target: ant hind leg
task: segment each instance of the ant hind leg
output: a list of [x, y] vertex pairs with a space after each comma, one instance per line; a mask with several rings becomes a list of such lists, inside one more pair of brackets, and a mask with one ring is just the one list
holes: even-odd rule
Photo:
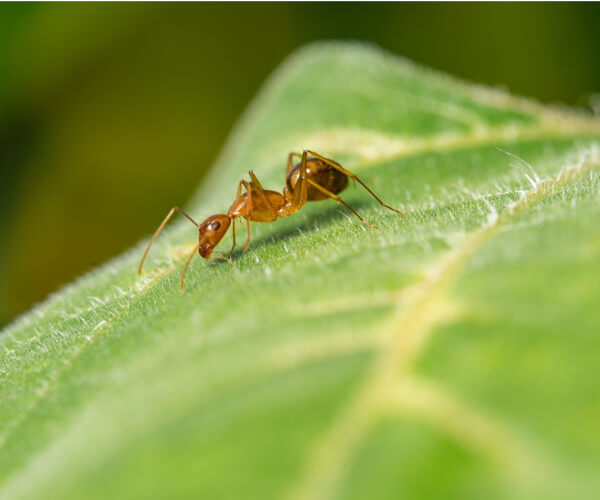
[[333, 168], [346, 175], [350, 178], [356, 181], [362, 185], [382, 206], [399, 214], [404, 215], [408, 215], [408, 213], [400, 211], [386, 204], [355, 174], [349, 171], [334, 161], [324, 157], [313, 151], [309, 150], [305, 150], [304, 153], [307, 153], [322, 161]]
[[320, 191], [327, 196], [342, 204], [355, 214], [359, 219], [363, 223], [368, 226], [374, 229], [378, 229], [375, 225], [371, 224], [362, 218], [359, 213], [337, 195], [329, 191], [310, 179], [311, 178], [306, 178], [306, 182], [312, 186]]

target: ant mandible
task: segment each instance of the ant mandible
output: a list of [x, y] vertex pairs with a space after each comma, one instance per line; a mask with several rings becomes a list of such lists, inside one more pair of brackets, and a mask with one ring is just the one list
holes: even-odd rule
[[[180, 280], [180, 289], [183, 290], [185, 274], [191, 261], [198, 251], [199, 255], [208, 260], [212, 251], [226, 233], [231, 223], [233, 223], [233, 246], [227, 255], [231, 255], [236, 245], [235, 234], [235, 219], [242, 217], [246, 218], [248, 237], [243, 251], [247, 251], [251, 238], [250, 221], [263, 222], [273, 222], [279, 217], [286, 217], [295, 213], [303, 207], [307, 201], [317, 201], [331, 198], [342, 204], [355, 214], [361, 222], [374, 229], [378, 228], [364, 220], [355, 210], [337, 195], [347, 187], [349, 178], [358, 182], [383, 206], [402, 215], [408, 213], [399, 211], [384, 203], [354, 174], [337, 163], [310, 150], [304, 150], [302, 154], [290, 153], [288, 157], [286, 176], [286, 185], [281, 193], [264, 189], [253, 171], [249, 171], [251, 182], [242, 179], [238, 185], [236, 197], [227, 214], [212, 215], [200, 224], [178, 207], [173, 207], [153, 235], [144, 253], [138, 268], [138, 274], [141, 274], [143, 264], [152, 244], [174, 213], [178, 212], [191, 221], [199, 230], [199, 240], [186, 262]], [[293, 157], [302, 158], [298, 164], [293, 164]], [[242, 194], [242, 186], [247, 191]], [[227, 260], [225, 256], [216, 257]]]

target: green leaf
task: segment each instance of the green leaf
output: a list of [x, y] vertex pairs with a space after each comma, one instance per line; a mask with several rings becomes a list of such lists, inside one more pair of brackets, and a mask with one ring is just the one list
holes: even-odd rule
[[[357, 43], [313, 45], [295, 54], [273, 75], [248, 110], [189, 209], [199, 219], [229, 208], [239, 180], [252, 168], [268, 190], [284, 187], [287, 152], [309, 148], [333, 158], [359, 175], [384, 201], [410, 214], [404, 217], [384, 209], [358, 185], [344, 192], [342, 197], [380, 230], [372, 231], [332, 201], [310, 203], [297, 214], [270, 224], [254, 224], [250, 251], [234, 253], [235, 267], [223, 262], [212, 266], [197, 257], [187, 274], [185, 294], [178, 291], [179, 274], [198, 233], [183, 217], [172, 223], [153, 247], [142, 278], [135, 271], [146, 242], [61, 291], [7, 328], [0, 338], [0, 498], [247, 498], [597, 498], [600, 494], [600, 378], [597, 371], [600, 358], [600, 231], [600, 120], [581, 113], [542, 105], [498, 91], [466, 84]], [[228, 250], [230, 236], [218, 248]]]

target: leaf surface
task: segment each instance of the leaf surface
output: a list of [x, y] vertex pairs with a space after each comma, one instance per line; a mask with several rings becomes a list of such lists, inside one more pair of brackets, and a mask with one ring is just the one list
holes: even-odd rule
[[[333, 158], [357, 174], [386, 202], [410, 214], [404, 217], [384, 209], [357, 184], [344, 192], [342, 197], [380, 230], [372, 231], [332, 201], [310, 203], [296, 215], [270, 224], [254, 224], [250, 251], [234, 253], [235, 266], [194, 261], [187, 275], [185, 294], [178, 293], [179, 273], [198, 233], [187, 220], [174, 221], [153, 247], [142, 278], [135, 273], [145, 242], [58, 293], [7, 328], [0, 337], [0, 498], [345, 498], [595, 498], [600, 494], [600, 379], [597, 375], [600, 356], [600, 231], [600, 120], [581, 113], [542, 105], [501, 92], [463, 83], [360, 44], [313, 45], [291, 56], [269, 80], [245, 114], [189, 209], [199, 219], [228, 210], [239, 180], [252, 168], [268, 190], [283, 188], [287, 153], [309, 148]], [[218, 248], [229, 248], [230, 236]]]

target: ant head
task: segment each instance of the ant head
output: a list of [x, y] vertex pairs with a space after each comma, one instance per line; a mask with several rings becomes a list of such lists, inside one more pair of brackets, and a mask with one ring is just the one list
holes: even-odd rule
[[225, 234], [230, 224], [231, 220], [228, 215], [222, 214], [218, 214], [210, 217], [200, 224], [199, 229], [199, 253], [203, 258], [208, 259], [213, 249], [220, 241]]

